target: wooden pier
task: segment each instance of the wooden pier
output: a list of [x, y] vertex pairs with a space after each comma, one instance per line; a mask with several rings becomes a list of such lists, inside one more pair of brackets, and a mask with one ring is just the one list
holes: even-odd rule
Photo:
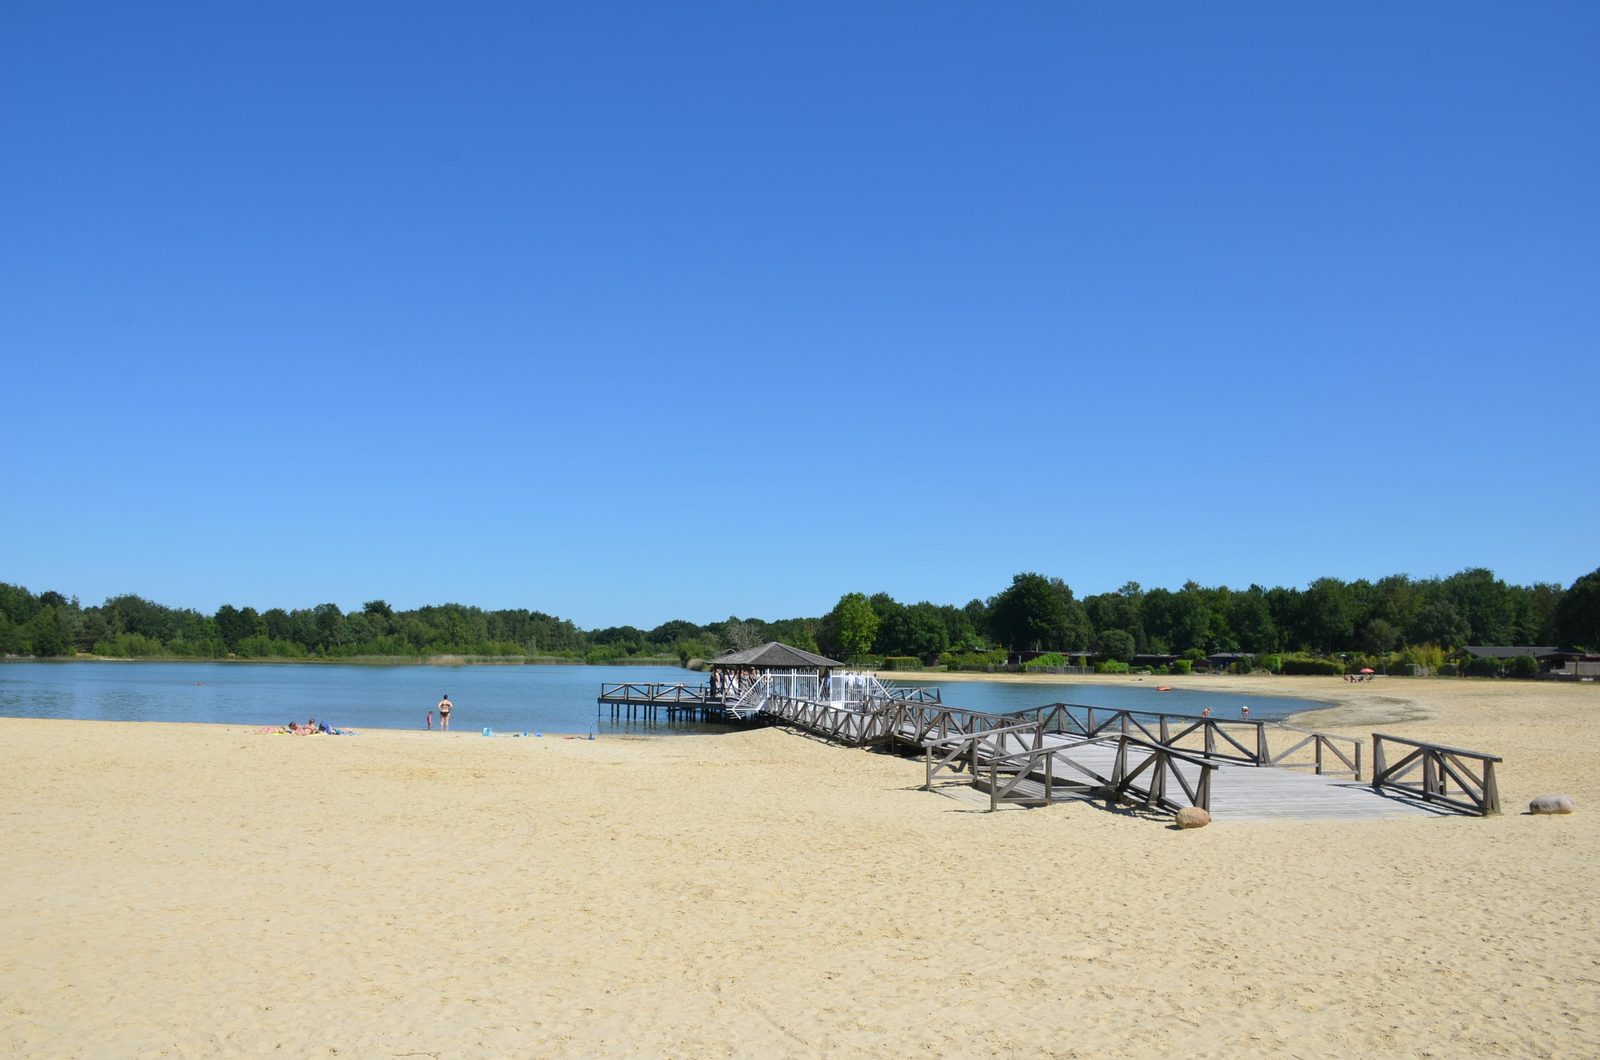
[[618, 683], [602, 684], [598, 700], [599, 708], [609, 707], [612, 721], [637, 720], [656, 722], [665, 717], [668, 722], [681, 721], [717, 722], [726, 720], [728, 703], [725, 697], [712, 693], [708, 684], [693, 685], [682, 683]]
[[[1373, 734], [1375, 776], [1363, 779], [1363, 741], [1353, 736], [1317, 732], [1271, 723], [1058, 703], [1008, 714], [968, 711], [939, 704], [869, 704], [855, 708], [780, 698], [767, 706], [780, 723], [848, 746], [877, 747], [920, 755], [926, 764], [926, 789], [950, 795], [977, 808], [994, 810], [1006, 805], [1042, 805], [1072, 799], [1091, 799], [1170, 811], [1192, 804], [1207, 809], [1217, 821], [1314, 820], [1369, 820], [1461, 813], [1482, 815], [1499, 811], [1492, 756]], [[1383, 743], [1401, 744], [1411, 753], [1386, 768]]]
[[966, 710], [941, 703], [935, 690], [884, 686], [869, 675], [837, 675], [831, 684], [770, 674], [719, 694], [710, 685], [622, 683], [602, 686], [598, 702], [615, 720], [737, 722], [784, 725], [846, 746], [873, 747], [923, 757], [927, 788], [992, 811], [1006, 805], [1039, 806], [1070, 799], [1093, 799], [1168, 811], [1198, 805], [1219, 821], [1360, 820], [1458, 813], [1486, 815], [1500, 812], [1494, 756], [1373, 733], [1370, 779], [1364, 778], [1365, 740], [1270, 722], [1058, 703], [1002, 714]]

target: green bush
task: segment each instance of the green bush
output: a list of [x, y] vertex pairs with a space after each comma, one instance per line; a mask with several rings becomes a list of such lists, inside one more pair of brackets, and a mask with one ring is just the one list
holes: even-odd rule
[[1169, 669], [1170, 673], [1176, 675], [1187, 675], [1192, 673], [1193, 667], [1193, 661], [1186, 658], [1173, 661]]
[[1282, 656], [1277, 654], [1258, 655], [1254, 662], [1254, 667], [1271, 673], [1281, 673], [1284, 661]]
[[1501, 666], [1499, 661], [1493, 658], [1474, 656], [1467, 661], [1466, 672], [1468, 676], [1483, 677], [1498, 677], [1501, 672]]
[[1046, 653], [1022, 664], [1022, 670], [1027, 671], [1033, 671], [1060, 668], [1074, 665], [1072, 658], [1061, 653]]
[[1445, 665], [1445, 654], [1442, 648], [1432, 642], [1419, 645], [1411, 645], [1406, 647], [1399, 653], [1399, 657], [1402, 662], [1415, 664], [1435, 672], [1442, 672], [1441, 668]]
[[1342, 676], [1345, 672], [1345, 665], [1341, 660], [1296, 654], [1283, 658], [1281, 668], [1282, 674], [1291, 675]]
[[881, 669], [886, 670], [922, 670], [924, 664], [920, 658], [913, 656], [884, 656]]
[[1098, 674], [1126, 674], [1130, 672], [1130, 667], [1127, 663], [1115, 660], [1105, 660], [1094, 663], [1094, 672]]
[[1509, 661], [1508, 672], [1509, 676], [1522, 679], [1535, 678], [1539, 676], [1539, 666], [1537, 661], [1534, 657], [1525, 654], [1514, 657]]
[[97, 642], [94, 647], [95, 654], [104, 656], [122, 658], [144, 658], [159, 657], [165, 654], [165, 650], [159, 641], [138, 633], [123, 633], [109, 639]]
[[948, 651], [940, 655], [940, 660], [950, 671], [971, 671], [984, 672], [1004, 667], [1007, 661], [1007, 653], [1000, 648], [985, 652], [954, 652]]

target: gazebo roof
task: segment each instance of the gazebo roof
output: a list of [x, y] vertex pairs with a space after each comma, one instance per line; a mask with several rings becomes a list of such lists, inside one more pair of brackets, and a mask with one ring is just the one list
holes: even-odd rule
[[721, 667], [750, 667], [760, 669], [812, 669], [843, 666], [840, 662], [778, 642], [769, 642], [761, 646], [725, 655], [712, 660], [710, 665]]

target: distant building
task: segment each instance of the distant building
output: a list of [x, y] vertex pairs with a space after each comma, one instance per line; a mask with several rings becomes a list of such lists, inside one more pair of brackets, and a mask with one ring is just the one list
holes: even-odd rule
[[1468, 646], [1457, 649], [1446, 658], [1451, 661], [1463, 663], [1473, 658], [1488, 658], [1503, 662], [1521, 656], [1530, 656], [1537, 662], [1541, 673], [1558, 676], [1581, 677], [1600, 677], [1600, 656], [1575, 649], [1552, 646]]
[[1007, 665], [1017, 666], [1047, 654], [1058, 654], [1068, 658], [1068, 666], [1078, 666], [1087, 665], [1089, 660], [1098, 659], [1098, 654], [1094, 652], [1082, 651], [1057, 651], [1027, 650], [1025, 651], [1013, 651], [1008, 654]]
[[1231, 665], [1240, 664], [1256, 659], [1256, 653], [1226, 652], [1209, 654], [1201, 661], [1210, 668], [1217, 670], [1226, 671]]

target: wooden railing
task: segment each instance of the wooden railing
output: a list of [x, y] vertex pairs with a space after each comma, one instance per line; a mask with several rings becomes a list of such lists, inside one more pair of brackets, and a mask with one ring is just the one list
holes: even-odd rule
[[[1373, 787], [1379, 791], [1390, 790], [1480, 816], [1499, 814], [1500, 805], [1494, 767], [1503, 759], [1488, 754], [1415, 741], [1385, 734], [1373, 733]], [[1392, 765], [1387, 762], [1386, 743], [1412, 749]], [[1455, 781], [1457, 794], [1452, 794], [1450, 781]]]
[[705, 684], [696, 685], [657, 683], [624, 683], [602, 684], [599, 697], [600, 702], [622, 701], [633, 703], [656, 704], [679, 704], [702, 705], [707, 701], [709, 690]]
[[996, 714], [950, 707], [935, 702], [923, 703], [896, 701], [884, 706], [889, 720], [889, 740], [921, 748], [930, 742], [1017, 725], [1031, 720], [1007, 714]]
[[[1043, 805], [1055, 801], [1058, 790], [1074, 794], [1090, 793], [1104, 798], [1112, 805], [1128, 802], [1174, 811], [1188, 805], [1210, 810], [1211, 778], [1218, 765], [1136, 737], [1120, 734], [1105, 734], [1067, 745], [1053, 744], [1042, 739], [1033, 747], [994, 756], [985, 763], [992, 810], [1004, 803]], [[1112, 776], [1108, 778], [1073, 758], [1073, 754], [1084, 746], [1114, 742], [1117, 746]], [[1185, 794], [1187, 803], [1168, 796], [1170, 782]], [[1183, 773], [1179, 765], [1189, 767], [1194, 781]]]
[[1096, 707], [1082, 704], [1057, 703], [1015, 712], [1013, 716], [1034, 716], [1047, 731], [1092, 737], [1113, 733], [1139, 737], [1149, 742], [1203, 757], [1258, 766], [1271, 764], [1267, 732], [1270, 723], [1117, 708]]
[[1037, 749], [1041, 746], [1042, 733], [1036, 723], [1027, 722], [1019, 724], [954, 735], [932, 740], [924, 744], [926, 775], [924, 790], [931, 790], [935, 777], [946, 768], [956, 772], [965, 764], [970, 775], [976, 778], [980, 765], [1008, 755], [1014, 742], [1020, 742], [1023, 747]]
[[[1135, 795], [1148, 806], [1156, 806], [1175, 811], [1184, 805], [1166, 797], [1167, 782], [1170, 777], [1190, 799], [1190, 804], [1209, 811], [1212, 775], [1218, 767], [1213, 763], [1192, 757], [1162, 745], [1152, 745], [1129, 736], [1120, 736], [1111, 790], [1106, 797], [1112, 802], [1128, 801], [1129, 794]], [[1144, 760], [1129, 768], [1129, 748], [1150, 751]], [[1195, 783], [1192, 787], [1177, 767], [1181, 763], [1198, 770]], [[1147, 770], [1150, 774], [1147, 783], [1142, 787], [1134, 782]]]
[[885, 683], [883, 687], [889, 698], [897, 702], [938, 704], [942, 702], [941, 691], [937, 688], [914, 686], [899, 686]]
[[[1279, 724], [1279, 730], [1302, 735], [1302, 739], [1272, 756], [1267, 764], [1284, 768], [1312, 768], [1317, 775], [1349, 775], [1358, 782], [1361, 778], [1363, 742], [1360, 738], [1320, 732]], [[1311, 761], [1287, 761], [1291, 757], [1307, 747], [1311, 748]], [[1333, 765], [1334, 759], [1343, 764], [1342, 770]]]
[[[1058, 791], [1073, 795], [1108, 795], [1112, 787], [1110, 779], [1071, 757], [1071, 751], [1090, 743], [1098, 743], [1100, 739], [1084, 741], [1068, 746], [1047, 743], [1042, 738], [1035, 746], [993, 757], [985, 765], [991, 812], [1003, 804], [1028, 805], [1048, 805], [1058, 800]], [[1074, 779], [1074, 771], [1084, 779]], [[979, 775], [974, 782], [980, 782], [984, 779]], [[1104, 737], [1108, 740], [1122, 737]]]
[[854, 746], [859, 746], [881, 740], [887, 723], [884, 712], [859, 709], [847, 706], [783, 696], [774, 696], [767, 699], [765, 711], [780, 721], [811, 732], [829, 741]]

